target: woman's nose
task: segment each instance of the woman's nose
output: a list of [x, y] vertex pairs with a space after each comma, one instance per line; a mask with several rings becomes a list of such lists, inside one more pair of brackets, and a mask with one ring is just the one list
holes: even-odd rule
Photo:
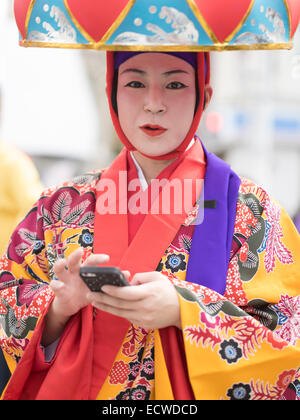
[[166, 107], [163, 100], [163, 96], [161, 91], [159, 88], [155, 87], [151, 89], [149, 89], [145, 102], [144, 109], [146, 112], [150, 112], [154, 114], [166, 112]]

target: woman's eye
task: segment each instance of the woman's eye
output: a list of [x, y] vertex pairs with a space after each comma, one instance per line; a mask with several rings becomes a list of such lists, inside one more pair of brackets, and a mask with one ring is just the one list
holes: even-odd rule
[[172, 89], [182, 89], [187, 87], [187, 86], [180, 82], [172, 82], [168, 84], [167, 88]]
[[128, 87], [137, 88], [141, 88], [145, 86], [140, 82], [136, 81], [133, 81], [129, 83], [125, 86]]

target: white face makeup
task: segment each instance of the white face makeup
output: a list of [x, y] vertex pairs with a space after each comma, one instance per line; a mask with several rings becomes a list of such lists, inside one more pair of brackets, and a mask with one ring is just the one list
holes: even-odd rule
[[130, 142], [139, 152], [153, 157], [167, 154], [177, 149], [185, 138], [193, 122], [196, 99], [195, 70], [190, 64], [179, 58], [165, 54], [146, 53], [137, 55], [127, 61], [120, 66], [119, 71], [117, 99], [119, 119], [122, 130]]

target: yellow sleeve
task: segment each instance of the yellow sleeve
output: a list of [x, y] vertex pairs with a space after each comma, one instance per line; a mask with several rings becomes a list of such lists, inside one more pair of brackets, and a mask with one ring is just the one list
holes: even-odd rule
[[260, 322], [229, 301], [207, 289], [189, 290], [185, 288], [177, 287], [180, 303], [185, 350], [190, 380], [196, 400], [217, 400], [222, 399], [239, 400], [282, 399], [287, 387], [296, 377], [300, 359], [300, 344], [299, 337], [295, 343], [290, 343], [266, 327]]
[[180, 302], [183, 335], [189, 375], [196, 399], [265, 400], [300, 399], [299, 385], [300, 343], [300, 237], [287, 213], [263, 191], [252, 184], [242, 186], [238, 204], [235, 232], [242, 244], [230, 261], [225, 296], [220, 296], [216, 292], [205, 287], [178, 280], [176, 285]]
[[0, 206], [0, 255], [4, 252], [8, 244], [11, 235], [18, 224], [38, 199], [42, 191], [42, 188], [36, 168], [30, 158], [20, 151], [8, 145], [0, 143], [0, 193], [1, 197]]
[[[38, 229], [38, 207], [33, 207], [12, 235], [7, 252], [0, 260], [0, 344], [10, 370], [13, 372], [17, 366], [18, 362], [23, 355], [32, 336], [39, 320], [48, 306], [53, 296], [53, 293], [48, 286], [49, 281], [49, 266], [44, 245], [44, 240], [41, 229]], [[37, 255], [34, 248], [35, 244], [40, 244], [40, 248], [41, 252]]]

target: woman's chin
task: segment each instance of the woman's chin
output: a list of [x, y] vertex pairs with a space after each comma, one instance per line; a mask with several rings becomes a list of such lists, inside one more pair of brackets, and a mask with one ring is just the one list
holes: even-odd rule
[[174, 150], [157, 150], [157, 147], [156, 150], [147, 150], [137, 149], [137, 152], [143, 156], [145, 156], [151, 158], [155, 158], [166, 155], [172, 152]]

